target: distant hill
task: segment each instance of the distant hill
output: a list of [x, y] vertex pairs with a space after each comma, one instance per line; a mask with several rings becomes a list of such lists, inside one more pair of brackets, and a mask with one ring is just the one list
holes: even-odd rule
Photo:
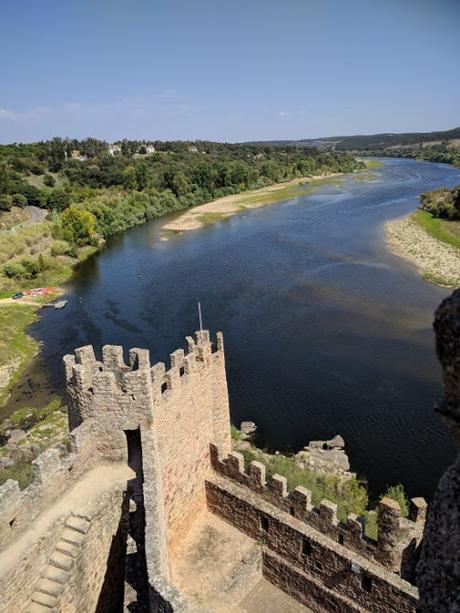
[[369, 135], [336, 136], [313, 139], [257, 141], [244, 144], [259, 145], [289, 146], [302, 147], [313, 147], [325, 150], [364, 152], [389, 152], [393, 149], [412, 149], [429, 148], [438, 146], [455, 149], [460, 148], [460, 126], [451, 130], [423, 133], [386, 133]]

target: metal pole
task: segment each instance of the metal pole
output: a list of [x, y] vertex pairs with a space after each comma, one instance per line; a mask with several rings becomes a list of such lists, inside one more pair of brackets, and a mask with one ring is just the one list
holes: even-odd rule
[[202, 331], [203, 327], [202, 323], [202, 319], [201, 304], [202, 303], [198, 302], [198, 307], [199, 321], [200, 331]]

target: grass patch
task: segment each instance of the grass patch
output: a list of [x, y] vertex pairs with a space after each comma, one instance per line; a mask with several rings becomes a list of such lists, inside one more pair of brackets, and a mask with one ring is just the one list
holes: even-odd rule
[[22, 223], [30, 219], [30, 216], [25, 209], [17, 207], [12, 207], [10, 211], [0, 213], [0, 231], [7, 230], [20, 223]]
[[0, 370], [3, 370], [3, 381], [7, 381], [6, 385], [0, 389], [0, 405], [4, 402], [10, 391], [17, 381], [22, 370], [29, 362], [38, 349], [38, 342], [26, 335], [25, 329], [37, 319], [37, 308], [32, 306], [1, 305], [0, 308]]
[[376, 168], [378, 168], [384, 165], [382, 161], [378, 160], [362, 160], [365, 164], [367, 168], [371, 169]]
[[21, 490], [26, 488], [33, 480], [33, 471], [31, 462], [25, 460], [18, 462], [8, 468], [0, 469], [0, 486], [9, 479], [11, 479], [19, 482], [19, 486]]
[[429, 234], [436, 239], [460, 250], [460, 222], [454, 221], [449, 221], [433, 217], [429, 212], [418, 209], [412, 214], [411, 219], [419, 225]]
[[345, 521], [350, 513], [354, 513], [358, 515], [365, 515], [368, 503], [368, 496], [366, 488], [355, 478], [344, 480], [334, 475], [326, 475], [298, 467], [294, 459], [281, 455], [268, 455], [251, 446], [251, 449], [245, 449], [241, 450], [247, 466], [252, 460], [258, 460], [265, 464], [268, 478], [277, 473], [286, 477], [288, 482], [288, 489], [292, 490], [299, 485], [304, 486], [312, 492], [313, 505], [318, 505], [324, 498], [338, 505], [338, 516], [340, 520]]
[[[0, 470], [0, 485], [8, 479], [19, 481], [20, 490], [26, 487], [33, 481], [33, 475], [31, 461], [46, 449], [57, 444], [68, 442], [68, 429], [66, 408], [61, 405], [61, 400], [55, 399], [40, 409], [27, 407], [18, 409], [0, 424], [0, 440], [3, 445], [7, 439], [7, 431], [13, 429], [20, 429], [27, 432], [27, 438], [19, 443], [19, 448], [27, 444], [36, 446], [33, 455], [25, 459], [18, 459], [10, 466]], [[0, 456], [9, 456], [10, 450], [6, 447], [0, 445]]]
[[200, 215], [198, 219], [201, 224], [206, 225], [210, 224], [215, 223], [223, 219], [226, 215], [225, 213], [215, 212], [208, 212], [201, 215]]

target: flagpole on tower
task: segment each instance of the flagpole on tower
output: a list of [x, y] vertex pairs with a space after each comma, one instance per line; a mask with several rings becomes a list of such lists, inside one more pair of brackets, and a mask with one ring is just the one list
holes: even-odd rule
[[203, 328], [202, 319], [201, 304], [199, 301], [198, 303], [198, 308], [199, 322], [199, 326], [201, 332]]

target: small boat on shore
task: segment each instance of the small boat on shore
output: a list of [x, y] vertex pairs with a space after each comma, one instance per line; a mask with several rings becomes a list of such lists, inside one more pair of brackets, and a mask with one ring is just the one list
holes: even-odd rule
[[67, 300], [60, 300], [60, 301], [48, 303], [46, 303], [42, 306], [45, 307], [57, 309], [64, 309], [67, 304]]

